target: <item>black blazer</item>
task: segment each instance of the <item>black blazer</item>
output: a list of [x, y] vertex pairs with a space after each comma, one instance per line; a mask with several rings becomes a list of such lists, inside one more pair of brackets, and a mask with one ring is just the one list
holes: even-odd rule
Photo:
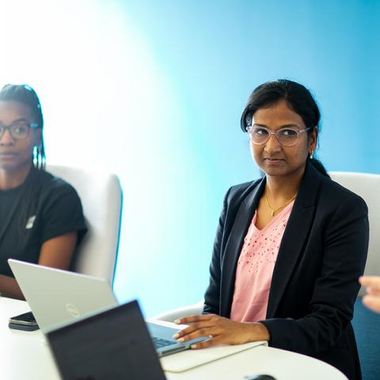
[[[328, 178], [321, 175], [312, 165], [308, 164], [285, 231], [283, 236], [273, 274], [266, 318], [263, 322], [270, 332], [270, 346], [284, 349], [315, 357], [331, 364], [341, 370], [350, 379], [361, 379], [360, 367], [355, 339], [350, 321], [353, 316], [353, 307], [359, 288], [358, 277], [363, 274], [367, 254], [369, 234], [367, 207], [363, 199]], [[214, 244], [213, 256], [210, 268], [210, 283], [205, 295], [205, 303], [204, 312], [214, 313], [226, 317], [230, 317], [237, 263], [247, 231], [265, 187], [266, 178], [232, 187], [226, 194]]]

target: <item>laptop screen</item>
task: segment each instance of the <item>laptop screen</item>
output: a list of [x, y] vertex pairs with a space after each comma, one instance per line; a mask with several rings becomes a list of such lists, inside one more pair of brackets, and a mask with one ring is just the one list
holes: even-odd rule
[[135, 380], [145, 379], [150, 380], [164, 380], [165, 376], [163, 372], [137, 301], [133, 301], [47, 333], [48, 338], [52, 352], [63, 380], [92, 380], [105, 379], [122, 380], [126, 379]]

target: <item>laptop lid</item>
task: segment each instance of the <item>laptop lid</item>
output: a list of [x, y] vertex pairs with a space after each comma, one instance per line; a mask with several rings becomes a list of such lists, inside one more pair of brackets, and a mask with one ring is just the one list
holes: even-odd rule
[[74, 320], [88, 315], [93, 312], [102, 310], [118, 304], [111, 287], [106, 280], [85, 275], [33, 264], [12, 259], [9, 259], [8, 262], [42, 332], [46, 333], [47, 329], [53, 326], [65, 324]]
[[[49, 329], [63, 326], [74, 321], [119, 304], [108, 282], [103, 279], [68, 271], [38, 265], [16, 260], [10, 258], [8, 262], [41, 330], [45, 334]], [[208, 339], [205, 337], [179, 344], [172, 336], [181, 329], [167, 326], [159, 322], [150, 321], [146, 324], [156, 345], [156, 349], [159, 356], [170, 355], [190, 348], [193, 343]]]
[[162, 369], [143, 318], [137, 300], [126, 304], [118, 306], [60, 328], [47, 332], [47, 338], [56, 363], [63, 380], [81, 379], [86, 380], [104, 379], [123, 380], [164, 380], [165, 376]]

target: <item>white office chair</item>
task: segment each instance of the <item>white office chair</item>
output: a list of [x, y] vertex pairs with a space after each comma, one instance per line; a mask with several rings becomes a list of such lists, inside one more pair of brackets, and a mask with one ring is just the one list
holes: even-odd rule
[[153, 319], [156, 319], [162, 321], [173, 322], [177, 319], [185, 317], [194, 315], [201, 314], [203, 310], [204, 300], [202, 299], [197, 303], [177, 308], [164, 312], [153, 317]]
[[61, 166], [47, 165], [46, 170], [52, 174], [63, 179], [72, 185], [77, 191], [82, 203], [85, 218], [88, 231], [79, 248], [77, 259], [75, 263], [74, 270], [78, 272], [106, 279], [111, 285], [113, 280], [117, 256], [122, 205], [122, 190], [117, 176], [104, 170], [100, 170]]
[[[363, 198], [367, 203], [369, 210], [370, 236], [368, 256], [365, 272], [366, 275], [380, 275], [380, 175], [374, 174], [343, 172], [329, 172], [331, 179], [354, 192]], [[203, 309], [203, 299], [196, 304], [185, 306], [164, 312], [154, 317], [157, 319], [171, 322], [178, 318], [201, 313]], [[359, 298], [364, 295], [365, 290], [361, 289], [359, 293]]]
[[[380, 275], [380, 175], [376, 174], [345, 172], [330, 172], [329, 175], [335, 181], [354, 192], [363, 198], [367, 204], [369, 211], [370, 236], [369, 243], [368, 256], [365, 271], [365, 275]], [[365, 290], [362, 288], [359, 293], [360, 298], [364, 295]]]
[[[369, 211], [370, 234], [368, 256], [365, 271], [365, 275], [380, 275], [380, 175], [360, 173], [330, 172], [331, 178], [359, 195], [366, 201]], [[365, 291], [361, 289], [355, 305], [354, 317], [352, 322], [356, 337], [361, 365], [363, 379], [373, 379], [377, 378], [380, 371], [380, 363], [378, 359], [380, 355], [380, 315], [374, 313], [363, 306], [361, 299]]]

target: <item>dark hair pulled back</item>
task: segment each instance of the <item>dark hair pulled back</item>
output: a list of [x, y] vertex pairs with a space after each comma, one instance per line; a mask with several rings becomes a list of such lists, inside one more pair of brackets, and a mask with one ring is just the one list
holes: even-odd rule
[[43, 133], [42, 134], [44, 124], [42, 111], [40, 102], [38, 97], [35, 91], [30, 86], [26, 85], [22, 85], [6, 84], [0, 91], [0, 101], [16, 101], [29, 106], [31, 110], [36, 122], [41, 130], [41, 141], [39, 146], [34, 149], [33, 154], [32, 161], [34, 166], [38, 169], [45, 169], [46, 162], [46, 158], [44, 146]]
[[[319, 108], [314, 98], [309, 90], [305, 86], [293, 81], [285, 79], [280, 79], [273, 81], [267, 82], [260, 85], [251, 93], [247, 104], [242, 114], [240, 122], [241, 129], [246, 132], [248, 127], [252, 125], [252, 119], [254, 114], [258, 109], [269, 107], [282, 100], [285, 100], [289, 107], [301, 117], [306, 127], [310, 129], [306, 132], [309, 136], [312, 132], [313, 128], [316, 127], [320, 130], [319, 122], [321, 117]], [[308, 159], [321, 174], [328, 176], [327, 172], [323, 165], [318, 159], [308, 157]]]

